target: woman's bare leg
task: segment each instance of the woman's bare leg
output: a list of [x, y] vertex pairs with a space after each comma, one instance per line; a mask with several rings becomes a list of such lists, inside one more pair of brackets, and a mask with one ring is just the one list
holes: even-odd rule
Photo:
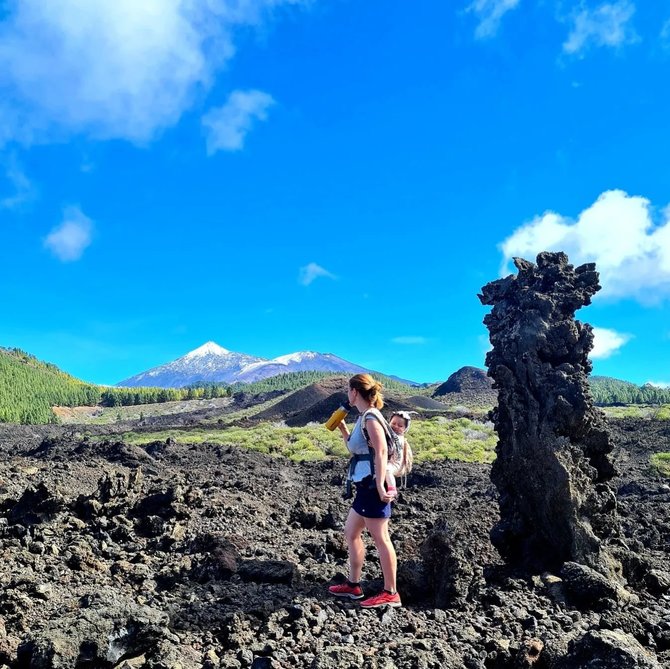
[[397, 563], [396, 553], [390, 538], [389, 531], [389, 518], [364, 518], [363, 520], [366, 527], [370, 533], [373, 539], [378, 552], [384, 580], [384, 589], [392, 592], [396, 592], [396, 585]]
[[347, 542], [349, 555], [349, 581], [355, 583], [360, 582], [365, 555], [365, 546], [362, 537], [362, 532], [365, 527], [365, 519], [352, 509], [350, 509], [344, 529], [345, 538]]

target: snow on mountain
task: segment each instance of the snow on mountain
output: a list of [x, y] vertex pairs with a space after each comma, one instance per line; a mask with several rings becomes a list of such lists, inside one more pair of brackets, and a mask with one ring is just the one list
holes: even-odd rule
[[124, 380], [115, 385], [123, 387], [137, 387], [146, 386], [151, 387], [176, 388], [201, 383], [231, 383], [235, 381], [238, 373], [248, 365], [258, 362], [263, 362], [267, 359], [245, 354], [232, 352], [211, 341], [169, 363], [156, 367]]
[[192, 359], [202, 357], [209, 355], [215, 355], [224, 356], [232, 353], [214, 342], [210, 341], [198, 348], [186, 354], [183, 358]]
[[[309, 350], [302, 352], [296, 352], [294, 353], [276, 357], [272, 361], [280, 364], [301, 363], [307, 360], [313, 360], [323, 355]], [[323, 354], [327, 356], [331, 354]]]
[[237, 376], [237, 381], [248, 383], [264, 379], [278, 374], [305, 371], [341, 372], [347, 374], [365, 373], [371, 371], [349, 362], [329, 353], [323, 354], [311, 351], [303, 351], [280, 356], [270, 360], [253, 363], [241, 370]]
[[124, 380], [115, 385], [122, 387], [182, 387], [199, 383], [249, 383], [285, 373], [308, 371], [335, 372], [349, 375], [371, 371], [329, 353], [324, 354], [312, 351], [302, 351], [280, 356], [270, 360], [245, 354], [232, 352], [210, 341], [169, 363], [151, 369]]

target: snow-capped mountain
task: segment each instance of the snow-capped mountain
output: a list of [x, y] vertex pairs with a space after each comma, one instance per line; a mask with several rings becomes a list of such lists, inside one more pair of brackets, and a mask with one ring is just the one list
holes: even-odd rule
[[207, 343], [172, 362], [154, 368], [124, 380], [115, 385], [122, 387], [138, 387], [142, 386], [170, 388], [182, 387], [199, 383], [221, 382], [230, 384], [238, 382], [248, 383], [265, 379], [279, 374], [304, 371], [340, 372], [344, 374], [364, 373], [371, 371], [329, 353], [323, 354], [311, 351], [303, 351], [280, 356], [271, 360], [230, 351], [213, 342]]
[[285, 355], [269, 360], [252, 363], [241, 370], [237, 376], [237, 381], [248, 383], [260, 380], [284, 373], [303, 371], [341, 372], [347, 374], [365, 373], [371, 371], [329, 353], [323, 354], [310, 351], [304, 351]]
[[231, 383], [235, 381], [237, 375], [246, 367], [251, 364], [265, 362], [263, 358], [232, 352], [211, 341], [169, 363], [151, 369], [124, 380], [115, 385], [123, 387], [152, 387], [173, 388], [182, 387], [199, 383]]

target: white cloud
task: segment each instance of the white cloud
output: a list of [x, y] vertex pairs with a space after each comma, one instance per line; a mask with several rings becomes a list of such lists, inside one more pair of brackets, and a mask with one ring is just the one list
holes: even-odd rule
[[604, 328], [599, 328], [593, 327], [593, 349], [588, 357], [594, 360], [601, 360], [608, 358], [625, 344], [631, 340], [631, 335]]
[[306, 286], [310, 285], [316, 278], [323, 277], [335, 280], [337, 277], [322, 267], [315, 263], [310, 263], [307, 265], [300, 268], [298, 281], [301, 285]]
[[267, 111], [274, 103], [274, 99], [268, 94], [258, 90], [245, 91], [237, 90], [231, 93], [227, 101], [223, 106], [211, 109], [203, 118], [202, 122], [207, 131], [207, 152], [209, 156], [220, 150], [235, 151], [243, 148], [246, 135], [252, 127], [255, 120], [263, 121], [267, 119]]
[[512, 10], [518, 6], [520, 0], [475, 0], [466, 8], [466, 12], [475, 13], [480, 21], [475, 31], [475, 36], [479, 39], [484, 39], [492, 37], [496, 34], [499, 28], [502, 18], [508, 11]]
[[391, 339], [392, 343], [404, 345], [421, 345], [427, 343], [427, 338], [422, 336], [401, 336]]
[[575, 222], [555, 212], [547, 212], [519, 228], [500, 245], [504, 258], [501, 270], [503, 274], [509, 273], [509, 261], [517, 255], [533, 261], [541, 251], [565, 251], [574, 265], [595, 261], [603, 290], [598, 295], [614, 298], [631, 297], [646, 305], [670, 296], [670, 206], [663, 213], [663, 222], [657, 225], [652, 222], [650, 203], [646, 198], [629, 195], [619, 189], [602, 193], [595, 203], [581, 213]]
[[664, 381], [647, 381], [645, 385], [650, 385], [659, 388], [666, 389], [670, 389], [670, 382]]
[[151, 140], [162, 130], [177, 123], [184, 112], [211, 87], [216, 74], [233, 58], [235, 30], [242, 26], [257, 25], [278, 6], [308, 4], [310, 0], [51, 0], [23, 0], [10, 3], [0, 24], [0, 144], [14, 139], [25, 143], [44, 142], [78, 133], [85, 133], [100, 139], [119, 138], [141, 143]]
[[60, 260], [64, 262], [72, 262], [80, 259], [85, 249], [90, 245], [92, 237], [92, 221], [77, 207], [70, 207], [65, 212], [64, 219], [62, 223], [51, 231], [44, 241], [44, 245]]
[[0, 200], [0, 208], [9, 209], [15, 209], [20, 207], [24, 204], [33, 199], [35, 192], [33, 185], [26, 175], [14, 156], [11, 156], [6, 166], [5, 178], [10, 192]]
[[603, 46], [614, 47], [639, 40], [637, 34], [629, 23], [635, 11], [635, 5], [628, 0], [620, 0], [616, 2], [604, 3], [594, 9], [589, 9], [582, 4], [580, 10], [573, 13], [571, 19], [572, 27], [567, 39], [563, 45], [563, 52], [570, 54], [577, 54], [591, 45], [599, 47]]

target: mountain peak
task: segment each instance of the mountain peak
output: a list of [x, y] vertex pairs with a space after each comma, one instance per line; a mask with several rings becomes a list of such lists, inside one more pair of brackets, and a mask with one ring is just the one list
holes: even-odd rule
[[183, 357], [188, 358], [195, 358], [210, 355], [215, 355], [222, 356], [229, 355], [231, 352], [212, 341], [208, 341], [208, 342], [188, 353]]
[[249, 383], [280, 374], [296, 372], [332, 372], [348, 375], [367, 372], [367, 369], [328, 353], [323, 354], [312, 351], [298, 351], [269, 360], [254, 356], [228, 351], [211, 340], [198, 348], [171, 362], [151, 369], [119, 382], [117, 386], [130, 387], [146, 386], [168, 388], [207, 383]]

